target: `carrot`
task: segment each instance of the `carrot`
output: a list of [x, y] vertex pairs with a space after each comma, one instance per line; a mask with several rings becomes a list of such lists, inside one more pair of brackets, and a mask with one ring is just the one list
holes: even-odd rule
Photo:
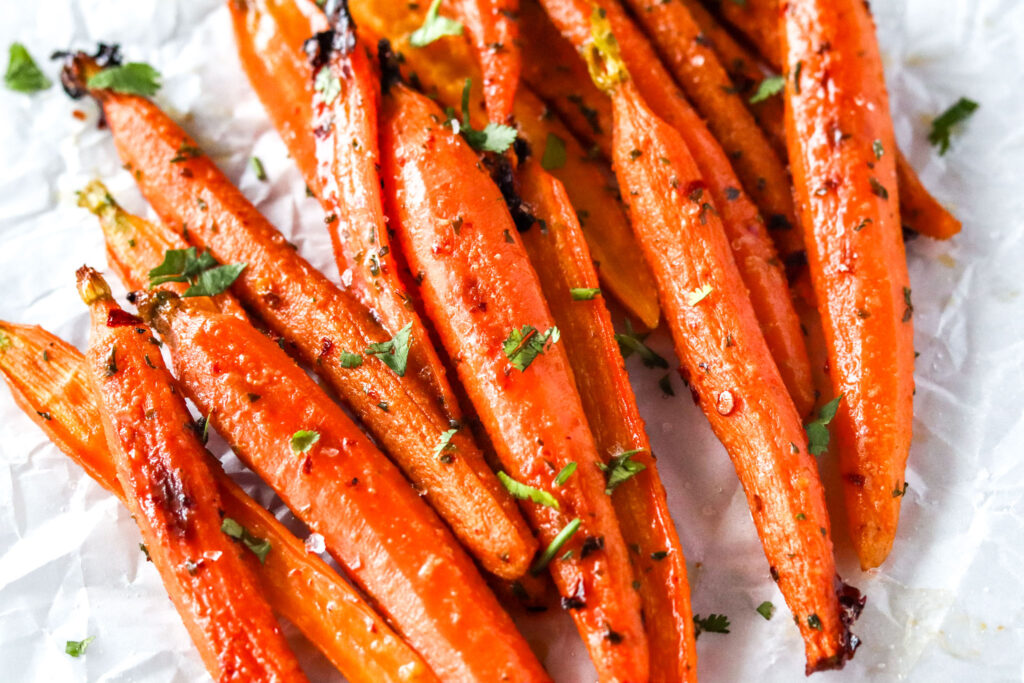
[[518, 166], [522, 196], [546, 229], [525, 231], [521, 236], [561, 334], [597, 448], [607, 466], [622, 452], [635, 452], [631, 459], [645, 468], [614, 489], [612, 499], [637, 577], [650, 653], [650, 680], [666, 682], [696, 681], [696, 651], [685, 558], [669, 512], [665, 493], [615, 336], [611, 318], [599, 290], [597, 278], [571, 204], [561, 184], [532, 159]]
[[[547, 549], [535, 567], [547, 566], [588, 649], [601, 681], [642, 681], [648, 678], [648, 651], [629, 559], [599, 467], [600, 462], [555, 325], [519, 238], [516, 224], [503, 206], [503, 195], [480, 165], [476, 153], [445, 121], [439, 105], [402, 84], [388, 50], [382, 48], [383, 85], [381, 143], [387, 203], [403, 250], [420, 282], [424, 305], [496, 450], [510, 488], [532, 487], [523, 509]], [[556, 487], [554, 478], [574, 461], [576, 472]]]
[[267, 603], [257, 591], [255, 574], [241, 559], [242, 550], [223, 532], [220, 497], [189, 413], [157, 351], [150, 343], [149, 329], [137, 318], [117, 306], [105, 281], [93, 270], [84, 266], [77, 273], [79, 295], [89, 308], [93, 328], [85, 365], [98, 401], [100, 417], [125, 501], [141, 531], [147, 551], [211, 675], [218, 680], [256, 679], [261, 680], [306, 681]]
[[897, 148], [896, 164], [900, 219], [902, 224], [920, 234], [939, 240], [950, 239], [961, 231], [963, 225], [952, 213], [940, 204], [935, 197], [928, 192], [914, 169], [901, 150]]
[[483, 75], [483, 90], [488, 116], [493, 123], [507, 124], [511, 119], [515, 94], [518, 87], [521, 65], [518, 19], [519, 0], [451, 0], [457, 16], [462, 20]]
[[[546, 681], [545, 673], [466, 555], [446, 527], [396, 469], [320, 387], [271, 340], [237, 319], [187, 304], [189, 300], [162, 293], [143, 296], [139, 311], [153, 322], [170, 351], [183, 389], [236, 451], [240, 458], [269, 484], [296, 515], [323, 538], [329, 552], [442, 680], [489, 681], [501, 680]], [[437, 460], [450, 464], [458, 450], [437, 443]]]
[[716, 3], [717, 10], [723, 18], [751, 42], [762, 55], [772, 64], [781, 64], [784, 56], [781, 39], [779, 34], [780, 8], [778, 0], [746, 0], [741, 3], [728, 1]]
[[[610, 172], [587, 154], [574, 137], [527, 88], [519, 88], [514, 104], [514, 118], [521, 137], [540, 155], [551, 135], [565, 145], [564, 165], [552, 169], [552, 173], [563, 182], [581, 219], [585, 236], [596, 264], [603, 287], [626, 307], [628, 312], [650, 328], [657, 326], [659, 314], [654, 282], [633, 237]], [[459, 108], [463, 86], [467, 78], [471, 79], [470, 113], [475, 126], [483, 128], [483, 108], [479, 85], [480, 79], [467, 46], [457, 41], [444, 41], [421, 48], [411, 47], [407, 35], [422, 23], [422, 12], [415, 12], [403, 3], [358, 3], [350, 7], [362, 34], [389, 38], [402, 54], [410, 70], [428, 92], [436, 92], [441, 102], [454, 108]]]
[[[247, 263], [231, 290], [262, 319], [271, 331], [295, 345], [300, 356], [338, 392], [487, 570], [505, 578], [515, 578], [527, 570], [536, 543], [514, 504], [464, 429], [453, 437], [459, 453], [452, 463], [440, 463], [434, 451], [453, 425], [453, 416], [438, 403], [434, 390], [404, 363], [409, 341], [397, 333], [391, 341], [364, 306], [334, 285], [300, 256], [179, 127], [149, 101], [141, 97], [94, 90], [123, 161], [135, 171], [139, 187], [166, 225], [183, 225], [190, 242], [209, 251], [222, 263]], [[68, 69], [68, 79], [81, 79], [81, 71], [93, 68], [86, 57], [79, 55]]]
[[734, 463], [774, 577], [794, 616], [805, 643], [808, 672], [841, 666], [857, 646], [833, 584], [836, 580], [829, 520], [815, 461], [810, 455], [800, 417], [787, 393], [759, 328], [718, 216], [707, 204], [705, 184], [678, 131], [654, 115], [641, 97], [620, 57], [610, 24], [600, 10], [595, 10], [586, 51], [595, 81], [611, 94], [614, 108], [614, 166], [622, 187], [629, 192], [632, 223], [658, 281], [661, 300], [679, 357], [698, 402]]
[[[639, 30], [614, 0], [603, 0], [599, 5], [607, 15], [621, 46], [623, 59], [641, 94], [657, 115], [679, 132], [706, 182], [709, 196], [703, 200], [720, 216], [740, 271], [772, 354], [799, 412], [803, 414], [812, 407], [813, 399], [809, 365], [801, 331], [789, 294], [784, 272], [757, 208], [744, 191], [723, 150], [681, 92], [674, 86], [672, 78]], [[589, 0], [543, 0], [543, 4], [555, 24], [580, 50], [589, 38], [589, 31], [580, 30], [579, 18], [589, 15]]]
[[863, 4], [854, 0], [794, 0], [785, 14], [787, 122], [790, 156], [813, 286], [824, 326], [835, 395], [842, 397], [834, 422], [851, 535], [863, 569], [880, 566], [890, 551], [896, 531], [911, 437], [914, 352], [909, 280], [898, 212], [895, 142], [881, 60], [870, 15]]
[[[269, 549], [261, 561], [251, 552], [242, 555], [253, 569], [273, 610], [290, 621], [351, 681], [374, 683], [381, 681], [437, 681], [420, 657], [398, 637], [362, 596], [290, 533], [280, 522], [232, 481], [213, 457], [206, 457], [221, 499], [224, 516], [235, 520], [254, 537], [267, 542]], [[0, 369], [21, 409], [32, 418], [55, 444], [85, 470], [99, 484], [127, 504], [102, 430], [99, 408], [86, 374], [84, 358], [74, 347], [42, 329], [0, 322]]]

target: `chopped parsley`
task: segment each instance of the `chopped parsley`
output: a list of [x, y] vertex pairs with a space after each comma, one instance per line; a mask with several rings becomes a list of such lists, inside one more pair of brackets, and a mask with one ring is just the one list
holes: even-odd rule
[[554, 480], [555, 486], [561, 486], [573, 475], [577, 468], [577, 463], [573, 461], [569, 463], [559, 471]]
[[824, 630], [823, 629], [820, 619], [817, 614], [812, 613], [807, 619], [807, 623], [810, 628], [820, 631]]
[[894, 488], [892, 492], [892, 497], [896, 498], [897, 497], [904, 497], [908, 489], [909, 484], [905, 480], [902, 487], [903, 488]]
[[554, 133], [549, 132], [546, 139], [544, 150], [541, 160], [541, 166], [546, 170], [555, 170], [561, 168], [565, 165], [567, 156], [565, 141], [559, 136]]
[[357, 368], [362, 365], [363, 359], [361, 355], [343, 350], [339, 354], [339, 363], [343, 368], [350, 369]]
[[756, 609], [757, 613], [761, 615], [766, 620], [771, 620], [775, 612], [775, 608], [772, 602], [768, 601], [763, 601]]
[[570, 288], [570, 294], [572, 299], [577, 301], [592, 300], [601, 294], [601, 288]]
[[76, 658], [85, 654], [91, 642], [95, 640], [95, 636], [91, 636], [79, 641], [66, 640], [65, 653]]
[[160, 73], [150, 65], [143, 63], [133, 62], [120, 65], [107, 67], [90, 77], [87, 82], [87, 88], [92, 89], [107, 89], [120, 93], [139, 95], [148, 97], [154, 95], [160, 88]]
[[256, 156], [252, 156], [250, 163], [256, 176], [259, 181], [267, 181], [268, 177], [263, 164], [260, 158]]
[[410, 44], [415, 47], [423, 47], [445, 36], [458, 36], [463, 34], [463, 25], [459, 22], [439, 15], [441, 0], [433, 0], [426, 15], [423, 25], [411, 34], [409, 38]]
[[439, 457], [448, 451], [456, 450], [456, 446], [451, 442], [458, 430], [457, 428], [452, 428], [443, 433], [440, 441], [434, 451], [434, 455]]
[[694, 615], [693, 619], [695, 627], [695, 637], [699, 637], [700, 634], [706, 632], [728, 634], [730, 623], [726, 615], [713, 613], [704, 618], [699, 615]]
[[469, 102], [472, 80], [467, 78], [464, 85], [461, 101], [461, 108], [462, 116], [461, 120], [456, 119], [454, 109], [447, 109], [448, 119], [447, 123], [454, 131], [459, 132], [470, 146], [477, 151], [503, 153], [510, 147], [517, 137], [517, 130], [510, 126], [500, 124], [488, 123], [483, 130], [476, 130], [471, 126], [469, 111]]
[[166, 251], [163, 263], [149, 271], [150, 288], [169, 282], [185, 282], [191, 285], [183, 294], [184, 297], [204, 296], [214, 296], [226, 291], [246, 267], [247, 263], [239, 263], [221, 266], [207, 250], [198, 256], [195, 246], [184, 249], [172, 249]]
[[763, 79], [756, 92], [749, 100], [750, 103], [755, 104], [764, 101], [773, 96], [781, 92], [785, 86], [785, 78], [782, 76], [774, 76]]
[[625, 325], [626, 331], [622, 333], [616, 333], [615, 338], [619, 346], [624, 360], [634, 353], [639, 355], [644, 365], [651, 368], [658, 367], [667, 369], [669, 366], [668, 361], [644, 344], [647, 334], [638, 334], [634, 332], [630, 321], [627, 317]]
[[545, 549], [532, 566], [530, 571], [534, 574], [538, 574], [545, 569], [550, 562], [579, 529], [581, 522], [580, 518], [575, 518], [562, 529]]
[[521, 500], [529, 500], [535, 503], [556, 509], [560, 509], [557, 501], [549, 492], [521, 483], [509, 476], [503, 471], [498, 471], [496, 475], [508, 492], [514, 497]]
[[52, 82], [40, 69], [24, 45], [16, 42], [10, 45], [8, 66], [4, 78], [6, 87], [13, 91], [28, 94], [47, 89], [52, 86]]
[[808, 439], [808, 451], [814, 455], [819, 455], [827, 450], [830, 439], [830, 434], [828, 426], [836, 414], [842, 395], [840, 395], [820, 408], [818, 419], [808, 423], [805, 427]]
[[365, 349], [365, 353], [376, 357], [383, 362], [400, 377], [403, 377], [406, 371], [410, 344], [410, 337], [412, 324], [411, 322], [402, 327], [389, 341], [373, 343]]
[[557, 327], [552, 327], [543, 333], [539, 333], [537, 329], [530, 325], [523, 325], [521, 329], [513, 329], [503, 344], [503, 351], [513, 367], [521, 371], [525, 371], [538, 355], [544, 352], [560, 339], [560, 333]]
[[258, 557], [261, 564], [264, 564], [267, 555], [271, 549], [271, 544], [269, 540], [256, 537], [237, 521], [229, 517], [225, 517], [222, 522], [221, 531], [231, 538], [241, 542], [252, 552]]
[[636, 454], [643, 452], [643, 449], [635, 449], [620, 453], [612, 457], [608, 465], [602, 463], [598, 466], [605, 472], [606, 480], [606, 486], [605, 493], [610, 496], [619, 485], [647, 468], [646, 466], [631, 459]]
[[933, 120], [928, 139], [932, 145], [938, 147], [940, 156], [945, 154], [950, 148], [952, 133], [957, 125], [967, 120], [979, 107], [978, 103], [967, 98], [962, 97], [944, 112]]
[[298, 430], [292, 436], [290, 441], [292, 450], [297, 454], [306, 453], [310, 451], [315, 443], [319, 442], [320, 435], [317, 431], [307, 430]]

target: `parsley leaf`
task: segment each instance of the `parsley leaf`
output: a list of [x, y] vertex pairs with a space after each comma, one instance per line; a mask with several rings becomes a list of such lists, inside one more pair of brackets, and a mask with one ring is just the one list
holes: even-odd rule
[[366, 348], [365, 353], [375, 356], [383, 362], [400, 377], [404, 376], [406, 370], [410, 344], [410, 337], [412, 324], [411, 322], [401, 328], [389, 341], [373, 343]]
[[755, 104], [766, 100], [783, 91], [785, 84], [785, 76], [772, 76], [764, 79], [760, 84], [755, 94], [748, 99], [750, 103]]
[[194, 284], [183, 292], [183, 297], [204, 296], [214, 296], [226, 291], [238, 277], [247, 265], [245, 262], [235, 264], [223, 265], [208, 269], [200, 273]]
[[15, 42], [10, 45], [8, 66], [4, 78], [6, 87], [13, 91], [29, 94], [46, 89], [52, 86], [52, 81], [46, 76], [41, 71], [25, 46], [21, 43]]
[[263, 164], [260, 158], [256, 156], [251, 157], [250, 163], [258, 180], [264, 182], [268, 180], [268, 178]]
[[541, 161], [541, 166], [546, 170], [555, 170], [561, 168], [565, 165], [567, 156], [565, 141], [555, 133], [549, 132], [546, 139], [544, 150]]
[[630, 459], [637, 454], [643, 452], [642, 448], [623, 452], [613, 456], [609, 464], [598, 464], [605, 473], [606, 477], [606, 486], [605, 493], [610, 496], [619, 485], [646, 469], [645, 465]]
[[459, 429], [456, 428], [452, 428], [443, 433], [440, 441], [434, 451], [434, 456], [441, 456], [445, 451], [455, 450], [456, 446], [452, 443], [452, 439]]
[[625, 326], [627, 330], [623, 333], [616, 333], [615, 336], [624, 360], [634, 353], [638, 354], [646, 367], [655, 368], [653, 367], [669, 368], [668, 361], [645, 345], [643, 341], [648, 335], [634, 333], [631, 323], [627, 317]]
[[514, 497], [521, 500], [529, 500], [535, 503], [556, 509], [559, 509], [559, 505], [556, 499], [548, 492], [519, 482], [509, 476], [504, 471], [500, 471], [496, 474], [498, 478], [509, 493]]
[[695, 627], [695, 637], [699, 637], [701, 633], [706, 632], [728, 634], [730, 623], [726, 615], [712, 613], [708, 617], [703, 618], [699, 615], [694, 615], [693, 619]]
[[310, 430], [298, 430], [293, 435], [290, 440], [292, 450], [297, 454], [310, 452], [314, 444], [318, 442], [320, 438], [320, 433]]
[[570, 294], [572, 299], [577, 301], [592, 300], [601, 294], [601, 288], [570, 288]]
[[441, 0], [433, 0], [429, 8], [422, 26], [411, 34], [409, 40], [410, 44], [415, 47], [423, 47], [445, 36], [458, 36], [463, 34], [463, 25], [459, 22], [439, 15]]
[[133, 62], [121, 65], [108, 67], [90, 77], [87, 82], [87, 87], [91, 89], [108, 89], [115, 92], [145, 96], [152, 96], [160, 89], [160, 73], [150, 65], [143, 63]]
[[775, 612], [775, 608], [772, 602], [768, 601], [763, 601], [756, 609], [757, 613], [761, 615], [766, 620], [771, 620]]
[[521, 371], [525, 371], [538, 355], [546, 351], [549, 343], [553, 344], [559, 341], [560, 333], [557, 327], [551, 327], [545, 333], [540, 333], [532, 325], [523, 325], [521, 329], [513, 329], [503, 344], [503, 350], [513, 367]]
[[79, 641], [66, 640], [65, 653], [73, 657], [78, 657], [85, 654], [90, 643], [95, 640], [95, 636], [91, 636]]
[[979, 107], [978, 103], [967, 98], [962, 97], [939, 116], [933, 120], [931, 129], [928, 136], [929, 142], [934, 146], [939, 147], [939, 155], [943, 155], [950, 149], [951, 135], [955, 126], [969, 118]]
[[339, 362], [342, 367], [348, 369], [358, 368], [362, 365], [363, 359], [361, 355], [343, 350], [339, 353]]
[[543, 571], [560, 550], [572, 537], [578, 530], [581, 524], [580, 518], [575, 518], [567, 524], [556, 536], [537, 559], [531, 568], [531, 573], [538, 574]]
[[556, 486], [561, 486], [573, 475], [577, 468], [577, 463], [574, 461], [567, 464], [556, 476], [554, 482]]
[[226, 291], [246, 267], [246, 262], [221, 266], [207, 250], [198, 256], [195, 246], [186, 249], [166, 250], [163, 263], [149, 271], [150, 288], [169, 282], [188, 282], [191, 286], [185, 290], [182, 297], [207, 296], [214, 296]]
[[481, 130], [476, 130], [471, 126], [469, 111], [469, 100], [472, 81], [467, 78], [465, 82], [462, 94], [461, 105], [462, 116], [461, 121], [455, 118], [453, 110], [449, 108], [447, 111], [449, 118], [446, 123], [456, 131], [461, 133], [466, 142], [476, 151], [487, 151], [499, 153], [503, 153], [510, 147], [517, 137], [517, 130], [511, 126], [489, 123]]
[[221, 531], [233, 539], [240, 541], [252, 552], [259, 558], [261, 564], [264, 564], [267, 555], [271, 549], [271, 544], [269, 540], [256, 537], [237, 521], [229, 517], [225, 517], [222, 522]]
[[819, 455], [827, 450], [830, 439], [830, 433], [827, 427], [836, 414], [842, 395], [841, 395], [820, 408], [818, 419], [808, 423], [805, 427], [808, 439], [808, 451], [814, 455]]

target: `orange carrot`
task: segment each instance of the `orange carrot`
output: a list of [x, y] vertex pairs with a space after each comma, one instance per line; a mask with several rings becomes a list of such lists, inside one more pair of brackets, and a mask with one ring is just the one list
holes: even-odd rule
[[[389, 51], [382, 48], [383, 86], [381, 144], [387, 202], [403, 250], [420, 282], [424, 304], [505, 469], [508, 488], [531, 500], [523, 508], [547, 549], [536, 566], [547, 565], [587, 647], [601, 681], [642, 681], [648, 678], [648, 651], [629, 559], [599, 467], [601, 463], [554, 323], [516, 230], [528, 227], [514, 221], [504, 208], [502, 193], [481, 167], [476, 153], [445, 120], [439, 105], [401, 83]], [[507, 183], [512, 172], [507, 160], [499, 157], [497, 174]], [[555, 478], [574, 462], [576, 471], [556, 485]]]
[[836, 575], [823, 491], [798, 413], [790, 400], [761, 333], [718, 217], [707, 203], [705, 184], [678, 131], [651, 113], [621, 60], [610, 24], [599, 9], [591, 17], [593, 35], [585, 46], [595, 81], [612, 94], [614, 110], [614, 166], [622, 187], [629, 192], [632, 222], [659, 283], [659, 292], [676, 350], [699, 404], [733, 461], [775, 579], [793, 614], [805, 643], [808, 671], [842, 666], [856, 646], [834, 586]]
[[[169, 349], [183, 389], [241, 457], [315, 533], [322, 534], [326, 548], [442, 680], [486, 681], [507, 680], [527, 681], [546, 680], [545, 674], [469, 559], [443, 523], [389, 461], [311, 378], [268, 338], [236, 318], [189, 305], [190, 300], [160, 293], [143, 296], [139, 311], [156, 326]], [[444, 464], [452, 462], [458, 451], [438, 443], [436, 458]]]
[[[607, 15], [621, 46], [623, 59], [641, 94], [657, 115], [679, 132], [693, 157], [707, 186], [709, 196], [703, 199], [719, 215], [764, 334], [791, 396], [801, 414], [809, 410], [813, 402], [810, 371], [801, 331], [789, 294], [784, 272], [757, 208], [743, 189], [724, 151], [678, 89], [648, 42], [615, 0], [602, 0], [598, 4]], [[581, 50], [589, 39], [588, 22], [579, 18], [589, 16], [590, 0], [542, 0], [555, 25]]]
[[[206, 457], [221, 499], [225, 517], [235, 520], [256, 539], [267, 542], [269, 549], [260, 561], [254, 553], [242, 553], [254, 571], [272, 608], [295, 625], [349, 680], [363, 683], [424, 681], [437, 681], [420, 657], [398, 637], [362, 596], [290, 533], [280, 522], [232, 481], [213, 457]], [[20, 407], [33, 419], [54, 443], [85, 470], [100, 485], [126, 502], [113, 460], [103, 434], [99, 409], [87, 377], [83, 356], [71, 345], [42, 329], [0, 322], [0, 369]]]
[[813, 286], [826, 333], [834, 395], [842, 397], [834, 423], [852, 538], [863, 569], [880, 566], [890, 551], [897, 527], [912, 426], [914, 357], [911, 294], [898, 212], [896, 148], [880, 55], [869, 10], [858, 0], [792, 0], [785, 14], [787, 125], [790, 156]]
[[[581, 220], [582, 226], [604, 288], [646, 327], [653, 328], [658, 324], [659, 313], [654, 282], [633, 237], [612, 176], [602, 163], [593, 159], [570, 133], [529, 90], [520, 87], [514, 103], [514, 117], [520, 135], [538, 154], [542, 153], [549, 139], [556, 139], [565, 145], [564, 165], [550, 171], [563, 182]], [[457, 109], [460, 105], [462, 90], [467, 78], [474, 84], [470, 94], [470, 113], [474, 127], [483, 128], [484, 118], [479, 76], [468, 47], [457, 41], [441, 41], [423, 48], [410, 47], [407, 36], [422, 23], [424, 4], [420, 3], [420, 12], [413, 11], [403, 3], [354, 3], [351, 9], [362, 34], [389, 38], [403, 55], [406, 63], [427, 92], [435, 92], [442, 103]]]
[[90, 310], [92, 332], [85, 366], [98, 400], [100, 417], [126, 503], [140, 529], [149, 555], [211, 675], [217, 680], [255, 679], [259, 680], [306, 681], [267, 603], [258, 592], [253, 570], [240, 557], [245, 552], [226, 535], [220, 513], [222, 502], [190, 415], [155, 347], [150, 342], [150, 331], [140, 319], [124, 311], [114, 301], [106, 282], [94, 271], [84, 266], [77, 273], [79, 294]]
[[919, 233], [932, 238], [942, 240], [950, 239], [961, 231], [962, 224], [952, 213], [940, 204], [934, 196], [930, 194], [921, 181], [916, 172], [901, 150], [897, 149], [896, 164], [900, 219], [902, 224]]
[[462, 20], [483, 75], [483, 89], [487, 112], [491, 121], [500, 124], [508, 123], [513, 112], [513, 103], [518, 86], [521, 64], [518, 19], [519, 0], [450, 0], [457, 15]]
[[614, 489], [612, 499], [636, 574], [650, 653], [650, 681], [669, 683], [696, 680], [696, 651], [685, 558], [669, 512], [664, 490], [617, 342], [609, 313], [599, 291], [597, 278], [576, 217], [563, 187], [533, 159], [519, 165], [520, 186], [524, 200], [539, 219], [544, 221], [545, 230], [530, 229], [521, 235], [559, 329], [597, 447], [607, 466], [622, 452], [634, 452], [630, 459], [645, 468]]
[[746, 0], [741, 3], [726, 1], [717, 3], [717, 8], [721, 16], [753, 44], [770, 63], [777, 65], [783, 63], [783, 49], [779, 31], [780, 9], [778, 0]]
[[[515, 578], [527, 570], [536, 543], [520, 514], [464, 429], [453, 438], [459, 453], [452, 463], [440, 463], [434, 451], [454, 426], [427, 382], [407, 369], [408, 339], [397, 333], [390, 340], [365, 307], [305, 261], [178, 126], [149, 101], [141, 97], [95, 90], [121, 158], [134, 170], [139, 187], [166, 225], [184, 225], [190, 242], [209, 251], [222, 263], [247, 263], [231, 289], [249, 309], [259, 314], [270, 330], [294, 344], [300, 356], [338, 392], [487, 570], [505, 578]], [[89, 59], [79, 54], [68, 68], [67, 78], [82, 80], [82, 71], [94, 68]]]

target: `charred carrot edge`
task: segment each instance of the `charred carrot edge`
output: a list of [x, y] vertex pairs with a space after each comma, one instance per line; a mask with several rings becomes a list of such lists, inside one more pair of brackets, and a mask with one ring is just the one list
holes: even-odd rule
[[[812, 280], [825, 331], [835, 396], [843, 396], [834, 424], [851, 534], [862, 568], [878, 567], [889, 553], [896, 533], [912, 428], [914, 349], [910, 285], [898, 211], [895, 141], [881, 59], [870, 14], [861, 2], [854, 0], [792, 0], [784, 16], [786, 56], [792, 78], [787, 79], [787, 128], [791, 162]], [[824, 135], [831, 130], [843, 135]]]
[[[293, 343], [302, 359], [317, 371], [344, 399], [487, 570], [505, 578], [516, 578], [526, 571], [537, 544], [520, 513], [464, 429], [452, 439], [460, 450], [452, 462], [441, 462], [435, 451], [453, 425], [428, 384], [409, 371], [401, 377], [378, 356], [365, 352], [372, 344], [388, 342], [388, 337], [363, 306], [304, 260], [194, 143], [171, 119], [145, 98], [95, 90], [122, 160], [134, 171], [139, 188], [166, 225], [185, 225], [190, 243], [210, 251], [221, 263], [247, 263], [231, 290], [278, 335]], [[79, 80], [96, 64], [80, 53], [67, 68], [67, 79]], [[348, 354], [362, 355], [355, 361]]]
[[[542, 154], [551, 134], [566, 145], [565, 164], [550, 171], [563, 182], [581, 219], [585, 236], [604, 288], [647, 328], [656, 327], [660, 315], [653, 278], [636, 244], [610, 172], [601, 162], [590, 157], [575, 138], [527, 88], [519, 88], [514, 104], [514, 119], [522, 137], [538, 155]], [[448, 106], [459, 108], [463, 85], [468, 77], [472, 80], [470, 112], [475, 126], [482, 127], [486, 119], [483, 114], [479, 75], [467, 45], [450, 39], [422, 48], [411, 47], [407, 36], [422, 23], [425, 6], [422, 2], [418, 12], [401, 3], [354, 3], [351, 9], [366, 44], [374, 37], [388, 38], [404, 57], [410, 73], [414, 73], [426, 91], [436, 93], [440, 101]]]
[[542, 169], [535, 159], [519, 164], [520, 192], [534, 214], [545, 223], [546, 230], [531, 229], [521, 235], [561, 334], [596, 445], [606, 464], [615, 456], [625, 451], [640, 451], [631, 458], [646, 468], [614, 489], [612, 499], [632, 561], [643, 606], [644, 624], [650, 648], [650, 681], [668, 683], [696, 680], [696, 650], [685, 558], [668, 507], [666, 496], [614, 333], [611, 317], [600, 293], [590, 300], [578, 298], [573, 292], [591, 295], [599, 283], [571, 204], [560, 183]]
[[[645, 100], [658, 116], [674, 127], [682, 136], [706, 183], [707, 195], [702, 201], [721, 217], [720, 224], [724, 227], [768, 344], [788, 389], [801, 414], [810, 409], [813, 399], [809, 365], [799, 322], [793, 309], [783, 268], [758, 209], [743, 189], [724, 151], [679, 89], [642, 33], [614, 0], [602, 0], [597, 4], [615, 30], [626, 66]], [[543, 5], [556, 26], [580, 50], [590, 35], [574, 29], [574, 20], [589, 14], [591, 3], [587, 0], [542, 0]]]
[[[618, 53], [618, 45], [610, 23], [600, 11], [595, 11], [589, 21], [592, 36], [584, 48], [594, 80], [612, 95], [614, 110], [614, 167], [622, 185], [634, 197], [629, 206], [635, 230], [659, 281], [659, 292], [679, 358], [701, 408], [732, 459], [771, 568], [804, 639], [809, 670], [839, 667], [850, 657], [858, 642], [849, 632], [849, 616], [841, 609], [824, 495], [814, 459], [809, 454], [803, 426], [770, 355], [716, 213], [709, 210], [703, 196], [704, 181], [678, 130], [656, 117], [642, 99]], [[854, 589], [848, 597], [844, 597], [855, 611]], [[586, 25], [587, 17], [576, 16], [575, 22]]]
[[91, 312], [91, 336], [85, 366], [97, 399], [99, 414], [126, 503], [139, 527], [150, 557], [160, 574], [165, 587], [211, 675], [217, 680], [244, 679], [306, 681], [293, 655], [268, 604], [256, 588], [257, 581], [251, 567], [242, 560], [245, 552], [222, 531], [221, 501], [207, 458], [183, 398], [175, 392], [173, 380], [155, 349], [148, 326], [116, 304], [104, 279], [94, 270], [83, 266], [77, 273], [78, 293]]
[[462, 20], [482, 73], [484, 99], [489, 119], [493, 122], [503, 124], [508, 122], [513, 110], [513, 104], [520, 77], [521, 59], [518, 19], [519, 0], [451, 0], [456, 14]]
[[[403, 250], [419, 280], [425, 308], [450, 356], [457, 359], [456, 369], [507, 473], [516, 481], [549, 493], [554, 503], [523, 502], [524, 511], [547, 549], [537, 566], [547, 564], [602, 681], [645, 681], [648, 677], [648, 650], [629, 558], [599, 467], [599, 458], [557, 330], [516, 230], [522, 229], [503, 207], [503, 195], [480, 165], [477, 155], [453, 128], [444, 125], [444, 111], [430, 99], [408, 88], [389, 72], [397, 65], [384, 63], [381, 140], [387, 206]], [[517, 366], [514, 355], [536, 335], [542, 335], [537, 351]], [[577, 462], [576, 473], [557, 487], [553, 478], [571, 462]]]
[[[209, 468], [216, 482], [225, 517], [233, 519], [254, 536], [267, 541], [271, 548], [261, 563], [253, 553], [242, 553], [254, 571], [272, 608], [296, 626], [350, 681], [373, 682], [437, 681], [422, 659], [392, 631], [385, 621], [366, 602], [362, 596], [297, 539], [265, 509], [241, 489], [223, 471], [214, 458], [208, 456]], [[75, 348], [41, 328], [0, 323], [0, 369], [18, 405], [62, 451], [83, 468], [99, 484], [125, 502], [115, 465], [101, 430], [99, 407], [85, 373], [84, 358]]]
[[318, 385], [270, 339], [235, 318], [190, 305], [188, 300], [166, 295], [144, 295], [139, 308], [162, 335], [183, 389], [247, 464], [267, 482], [298, 517], [324, 538], [325, 546], [353, 580], [366, 592], [441, 680], [493, 681], [498, 680], [547, 680], [542, 668], [450, 531], [400, 473]]

